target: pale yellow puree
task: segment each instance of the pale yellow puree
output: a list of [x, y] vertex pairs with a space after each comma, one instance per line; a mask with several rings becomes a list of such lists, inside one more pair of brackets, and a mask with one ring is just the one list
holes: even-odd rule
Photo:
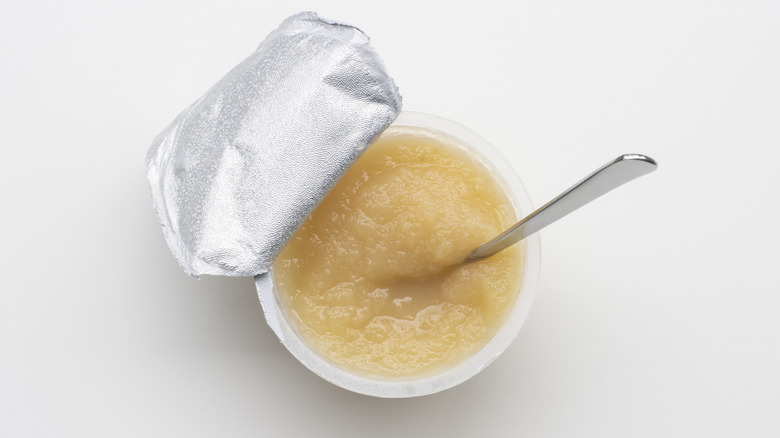
[[340, 181], [280, 254], [273, 269], [281, 300], [290, 320], [308, 344], [326, 359], [353, 372], [380, 378], [406, 377], [430, 374], [460, 362], [484, 346], [502, 325], [517, 298], [523, 271], [524, 246], [519, 244], [482, 261], [444, 270], [481, 244], [489, 240], [516, 221], [514, 209], [488, 169], [460, 149], [421, 135], [385, 133], [373, 144]]

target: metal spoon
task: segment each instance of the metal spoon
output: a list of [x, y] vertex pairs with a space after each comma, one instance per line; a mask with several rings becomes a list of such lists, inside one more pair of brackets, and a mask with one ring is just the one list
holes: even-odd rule
[[490, 256], [520, 241], [606, 193], [630, 181], [653, 171], [657, 168], [656, 162], [648, 156], [637, 154], [627, 154], [621, 156], [598, 169], [570, 188], [511, 227], [495, 238], [472, 251], [467, 257], [465, 261], [472, 261]]

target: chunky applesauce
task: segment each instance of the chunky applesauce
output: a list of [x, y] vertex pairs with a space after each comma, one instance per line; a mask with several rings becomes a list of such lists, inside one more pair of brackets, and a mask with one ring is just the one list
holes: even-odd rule
[[335, 364], [353, 372], [374, 377], [411, 377], [433, 373], [461, 362], [484, 346], [502, 325], [515, 303], [522, 278], [524, 250], [521, 243], [482, 261], [453, 266], [471, 250], [494, 237], [516, 221], [515, 210], [490, 171], [464, 151], [449, 144], [447, 138], [427, 131], [386, 131], [352, 167], [290, 241], [275, 262], [273, 270], [280, 299], [289, 319], [310, 347]]

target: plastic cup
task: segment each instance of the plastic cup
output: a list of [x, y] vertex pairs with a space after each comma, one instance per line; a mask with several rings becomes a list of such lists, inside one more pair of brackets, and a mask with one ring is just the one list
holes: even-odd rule
[[[293, 321], [289, 320], [274, 283], [272, 297], [262, 289], [270, 287], [267, 276], [259, 276], [256, 282], [266, 318], [284, 345], [302, 364], [327, 381], [351, 391], [376, 397], [391, 398], [416, 397], [435, 393], [455, 386], [469, 379], [484, 369], [505, 351], [518, 334], [529, 313], [537, 286], [541, 260], [540, 241], [538, 235], [532, 235], [517, 245], [525, 245], [524, 272], [518, 297], [508, 317], [496, 334], [478, 351], [471, 356], [447, 369], [420, 377], [384, 378], [367, 377], [334, 364], [307, 344], [298, 332]], [[464, 150], [489, 169], [512, 203], [518, 218], [522, 218], [533, 211], [529, 195], [515, 171], [497, 150], [473, 131], [453, 121], [428, 114], [413, 112], [402, 112], [386, 132], [406, 132], [433, 137], [444, 143]], [[274, 277], [271, 270], [270, 281]]]

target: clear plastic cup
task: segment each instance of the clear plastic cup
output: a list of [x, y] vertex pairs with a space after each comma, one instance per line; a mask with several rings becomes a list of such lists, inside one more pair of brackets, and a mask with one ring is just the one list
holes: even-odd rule
[[[271, 287], [267, 275], [256, 281], [266, 318], [284, 345], [302, 364], [327, 381], [354, 392], [372, 396], [390, 398], [416, 397], [435, 393], [455, 386], [469, 379], [484, 369], [504, 351], [517, 336], [530, 310], [537, 286], [540, 268], [541, 249], [538, 235], [532, 235], [517, 245], [525, 245], [524, 272], [518, 297], [511, 312], [497, 333], [481, 349], [465, 360], [435, 374], [418, 377], [390, 378], [374, 378], [355, 373], [332, 363], [307, 344], [298, 332], [293, 321], [289, 320], [274, 283], [272, 297], [269, 290], [266, 294], [262, 289]], [[533, 211], [529, 195], [515, 171], [497, 150], [473, 131], [453, 121], [428, 114], [413, 112], [402, 112], [386, 132], [405, 132], [421, 135], [431, 136], [444, 143], [464, 150], [489, 169], [512, 203], [518, 218], [522, 218]]]

